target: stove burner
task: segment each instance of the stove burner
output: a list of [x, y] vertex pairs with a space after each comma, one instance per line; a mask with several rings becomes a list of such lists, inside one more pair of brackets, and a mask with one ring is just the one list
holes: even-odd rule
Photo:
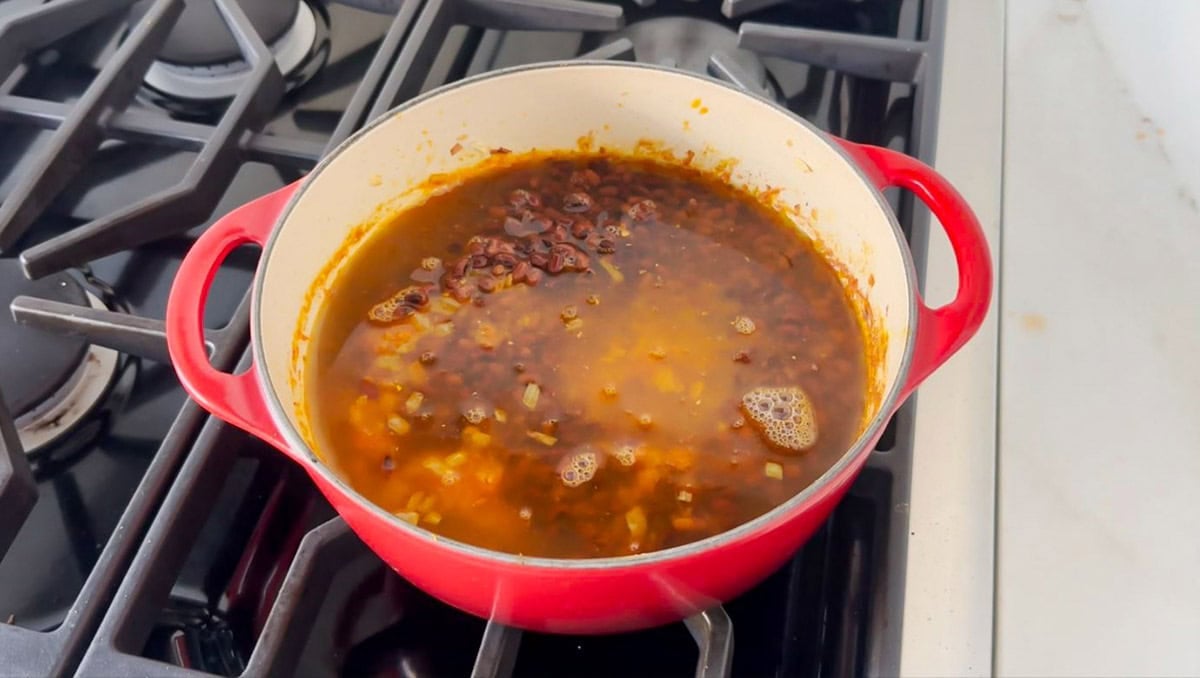
[[[212, 3], [193, 3], [189, 2], [157, 60], [149, 68], [143, 82], [143, 96], [154, 104], [174, 112], [192, 115], [203, 115], [237, 94], [250, 70]], [[330, 22], [325, 8], [313, 0], [302, 0], [293, 6], [286, 2], [242, 2], [243, 9], [268, 45], [289, 91], [306, 83], [322, 68], [328, 58]], [[276, 11], [254, 11], [264, 4]], [[204, 6], [208, 10], [192, 12], [192, 6]]]
[[62, 387], [70, 380], [86, 351], [87, 343], [84, 338], [41, 333], [19, 326], [9, 312], [9, 305], [16, 296], [29, 295], [67, 303], [82, 304], [87, 302], [85, 290], [73, 277], [60, 273], [34, 281], [27, 280], [16, 259], [0, 259], [0, 320], [0, 346], [3, 354], [0, 360], [0, 381], [4, 386], [4, 398], [11, 414], [18, 418], [28, 413]]
[[774, 98], [777, 93], [771, 77], [762, 61], [752, 52], [739, 48], [737, 31], [714, 21], [691, 17], [669, 16], [640, 20], [606, 36], [607, 41], [624, 37], [633, 43], [635, 60], [710, 75], [719, 62], [727, 69], [730, 62], [748, 82], [740, 83], [755, 93]]
[[115, 350], [92, 346], [82, 337], [42, 332], [18, 325], [7, 309], [16, 296], [29, 295], [62, 302], [104, 308], [103, 303], [72, 277], [61, 272], [32, 282], [24, 276], [16, 259], [2, 259], [0, 263], [0, 303], [4, 304], [0, 318], [0, 382], [5, 385], [4, 398], [13, 416], [19, 439], [26, 453], [34, 452], [63, 436], [87, 416], [104, 397], [117, 371], [119, 355]]

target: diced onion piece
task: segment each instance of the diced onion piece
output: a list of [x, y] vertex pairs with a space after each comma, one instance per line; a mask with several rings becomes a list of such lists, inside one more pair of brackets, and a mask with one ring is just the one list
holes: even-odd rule
[[624, 274], [610, 261], [606, 258], [600, 259], [600, 264], [610, 276], [614, 282], [619, 283], [624, 282]]
[[640, 506], [636, 506], [626, 512], [625, 517], [626, 524], [632, 536], [635, 540], [639, 540], [645, 535], [647, 527], [647, 519], [644, 511]]
[[407, 435], [411, 430], [411, 425], [408, 421], [397, 415], [390, 415], [387, 421], [388, 428], [394, 433], [398, 435]]
[[467, 454], [462, 451], [457, 451], [447, 456], [444, 461], [446, 465], [453, 468], [460, 466], [467, 461]]
[[452, 297], [444, 294], [434, 299], [431, 305], [432, 309], [440, 313], [451, 314], [456, 311], [461, 307], [461, 303]]
[[536, 408], [540, 395], [540, 388], [537, 383], [532, 382], [527, 384], [522, 396], [522, 402], [526, 407], [528, 409], [532, 410]]
[[422, 518], [422, 522], [432, 526], [435, 526], [441, 522], [442, 518], [440, 513], [431, 511], [425, 514]]
[[503, 423], [507, 422], [507, 415], [505, 411], [498, 408], [494, 410], [494, 417], [497, 422]]
[[784, 478], [783, 468], [781, 464], [774, 462], [766, 462], [764, 468], [764, 474], [768, 477], [773, 479], [780, 480]]
[[407, 399], [405, 403], [406, 412], [411, 415], [417, 413], [423, 404], [424, 396], [421, 392], [415, 390]]
[[557, 438], [538, 431], [527, 431], [527, 436], [547, 446], [554, 446], [557, 442]]
[[397, 517], [401, 519], [414, 525], [417, 525], [419, 521], [419, 516], [416, 512], [407, 511], [396, 513]]
[[491, 443], [491, 436], [484, 432], [473, 426], [468, 426], [463, 429], [462, 438], [465, 444], [474, 448], [480, 448], [485, 447]]
[[692, 493], [687, 490], [680, 490], [677, 495], [678, 501], [686, 503], [690, 503], [692, 501], [693, 497]]

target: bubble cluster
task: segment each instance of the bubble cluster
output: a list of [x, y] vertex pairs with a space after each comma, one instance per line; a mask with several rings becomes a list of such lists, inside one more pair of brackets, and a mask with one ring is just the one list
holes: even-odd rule
[[414, 314], [415, 310], [410, 306], [404, 304], [403, 299], [398, 296], [394, 296], [373, 306], [368, 313], [369, 320], [384, 324], [395, 322]]
[[473, 406], [463, 410], [463, 418], [469, 423], [473, 425], [477, 425], [483, 422], [487, 417], [486, 410], [480, 406]]
[[761, 387], [751, 391], [743, 397], [743, 407], [750, 419], [774, 446], [797, 451], [805, 450], [815, 444], [818, 435], [815, 414], [810, 399], [800, 387]]
[[634, 445], [620, 445], [613, 449], [612, 456], [623, 466], [632, 466], [636, 461], [636, 451]]
[[591, 480], [594, 476], [599, 466], [599, 461], [595, 452], [585, 447], [565, 456], [559, 463], [558, 468], [560, 478], [564, 485], [572, 488], [577, 487]]
[[756, 329], [756, 326], [753, 320], [745, 316], [737, 316], [731, 324], [736, 332], [743, 335], [749, 335], [754, 333]]

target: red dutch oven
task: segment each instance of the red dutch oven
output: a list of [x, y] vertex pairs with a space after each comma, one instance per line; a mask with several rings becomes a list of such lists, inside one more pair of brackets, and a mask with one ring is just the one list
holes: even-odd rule
[[[187, 392], [210, 413], [267, 441], [303, 467], [340, 515], [374, 552], [416, 586], [465, 611], [517, 627], [561, 633], [615, 633], [674, 621], [738, 595], [777, 569], [825, 520], [859, 472], [890, 416], [914, 389], [973, 335], [986, 315], [992, 284], [989, 251], [978, 221], [955, 189], [925, 164], [893, 151], [850, 143], [825, 134], [780, 107], [719, 82], [673, 70], [635, 64], [565, 62], [499, 71], [449, 85], [399, 107], [347, 140], [304, 179], [232, 211], [202, 234], [180, 267], [167, 307], [167, 330], [171, 359]], [[577, 149], [582, 146], [692, 158], [692, 165], [724, 170], [732, 183], [768, 191], [796, 228], [820, 242], [862, 294], [869, 342], [877, 347], [868, 370], [873, 396], [860, 438], [819, 480], [777, 508], [730, 531], [684, 546], [632, 556], [576, 560], [518, 557], [439, 537], [368, 502], [325, 465], [305, 417], [305, 357], [328, 281], [336, 279], [339, 253], [367, 241], [371, 224], [428, 196], [430, 178], [488, 162], [490, 149], [529, 150]], [[219, 372], [208, 363], [201, 322], [208, 288], [224, 256], [247, 242], [264, 247], [253, 288], [253, 368], [237, 376]], [[935, 310], [923, 304], [905, 238], [879, 191], [892, 185], [910, 190], [930, 208], [947, 233], [957, 261], [959, 288], [955, 300]]]

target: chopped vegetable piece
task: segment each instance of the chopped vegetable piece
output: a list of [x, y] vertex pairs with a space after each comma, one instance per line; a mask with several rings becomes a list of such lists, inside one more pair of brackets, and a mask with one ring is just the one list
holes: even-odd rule
[[773, 462], [766, 462], [764, 469], [764, 473], [767, 477], [778, 480], [782, 480], [784, 476], [783, 468], [779, 463]]
[[540, 395], [540, 388], [536, 382], [532, 382], [527, 384], [522, 396], [522, 402], [528, 410], [534, 410], [537, 406]]
[[462, 451], [458, 451], [449, 455], [445, 459], [445, 465], [452, 467], [456, 467], [460, 466], [467, 461], [467, 454]]
[[441, 522], [442, 518], [441, 514], [437, 512], [428, 512], [422, 517], [421, 522], [435, 526]]
[[626, 524], [632, 537], [636, 540], [641, 540], [645, 535], [647, 528], [647, 519], [644, 511], [639, 505], [626, 512], [625, 517]]
[[557, 438], [553, 436], [537, 431], [527, 431], [527, 436], [534, 440], [547, 446], [554, 446], [557, 442]]
[[503, 423], [507, 422], [507, 413], [502, 409], [497, 408], [494, 411], [493, 415], [496, 421], [500, 423]]
[[624, 281], [624, 275], [609, 259], [603, 258], [599, 260], [601, 267], [604, 268], [614, 282], [619, 283]]
[[690, 503], [692, 501], [693, 497], [692, 493], [687, 490], [680, 490], [677, 496], [678, 501], [686, 503]]
[[420, 391], [415, 391], [405, 400], [405, 408], [407, 413], [411, 415], [416, 414], [420, 409], [424, 400], [424, 396]]
[[414, 525], [417, 525], [419, 521], [419, 515], [415, 512], [407, 511], [405, 512], [400, 512], [396, 514], [398, 518]]
[[474, 426], [468, 426], [463, 429], [462, 438], [464, 443], [473, 448], [481, 448], [485, 447], [491, 443], [492, 436], [480, 430]]
[[387, 419], [388, 428], [394, 433], [398, 435], [407, 435], [411, 430], [411, 425], [408, 421], [397, 415], [392, 415]]

